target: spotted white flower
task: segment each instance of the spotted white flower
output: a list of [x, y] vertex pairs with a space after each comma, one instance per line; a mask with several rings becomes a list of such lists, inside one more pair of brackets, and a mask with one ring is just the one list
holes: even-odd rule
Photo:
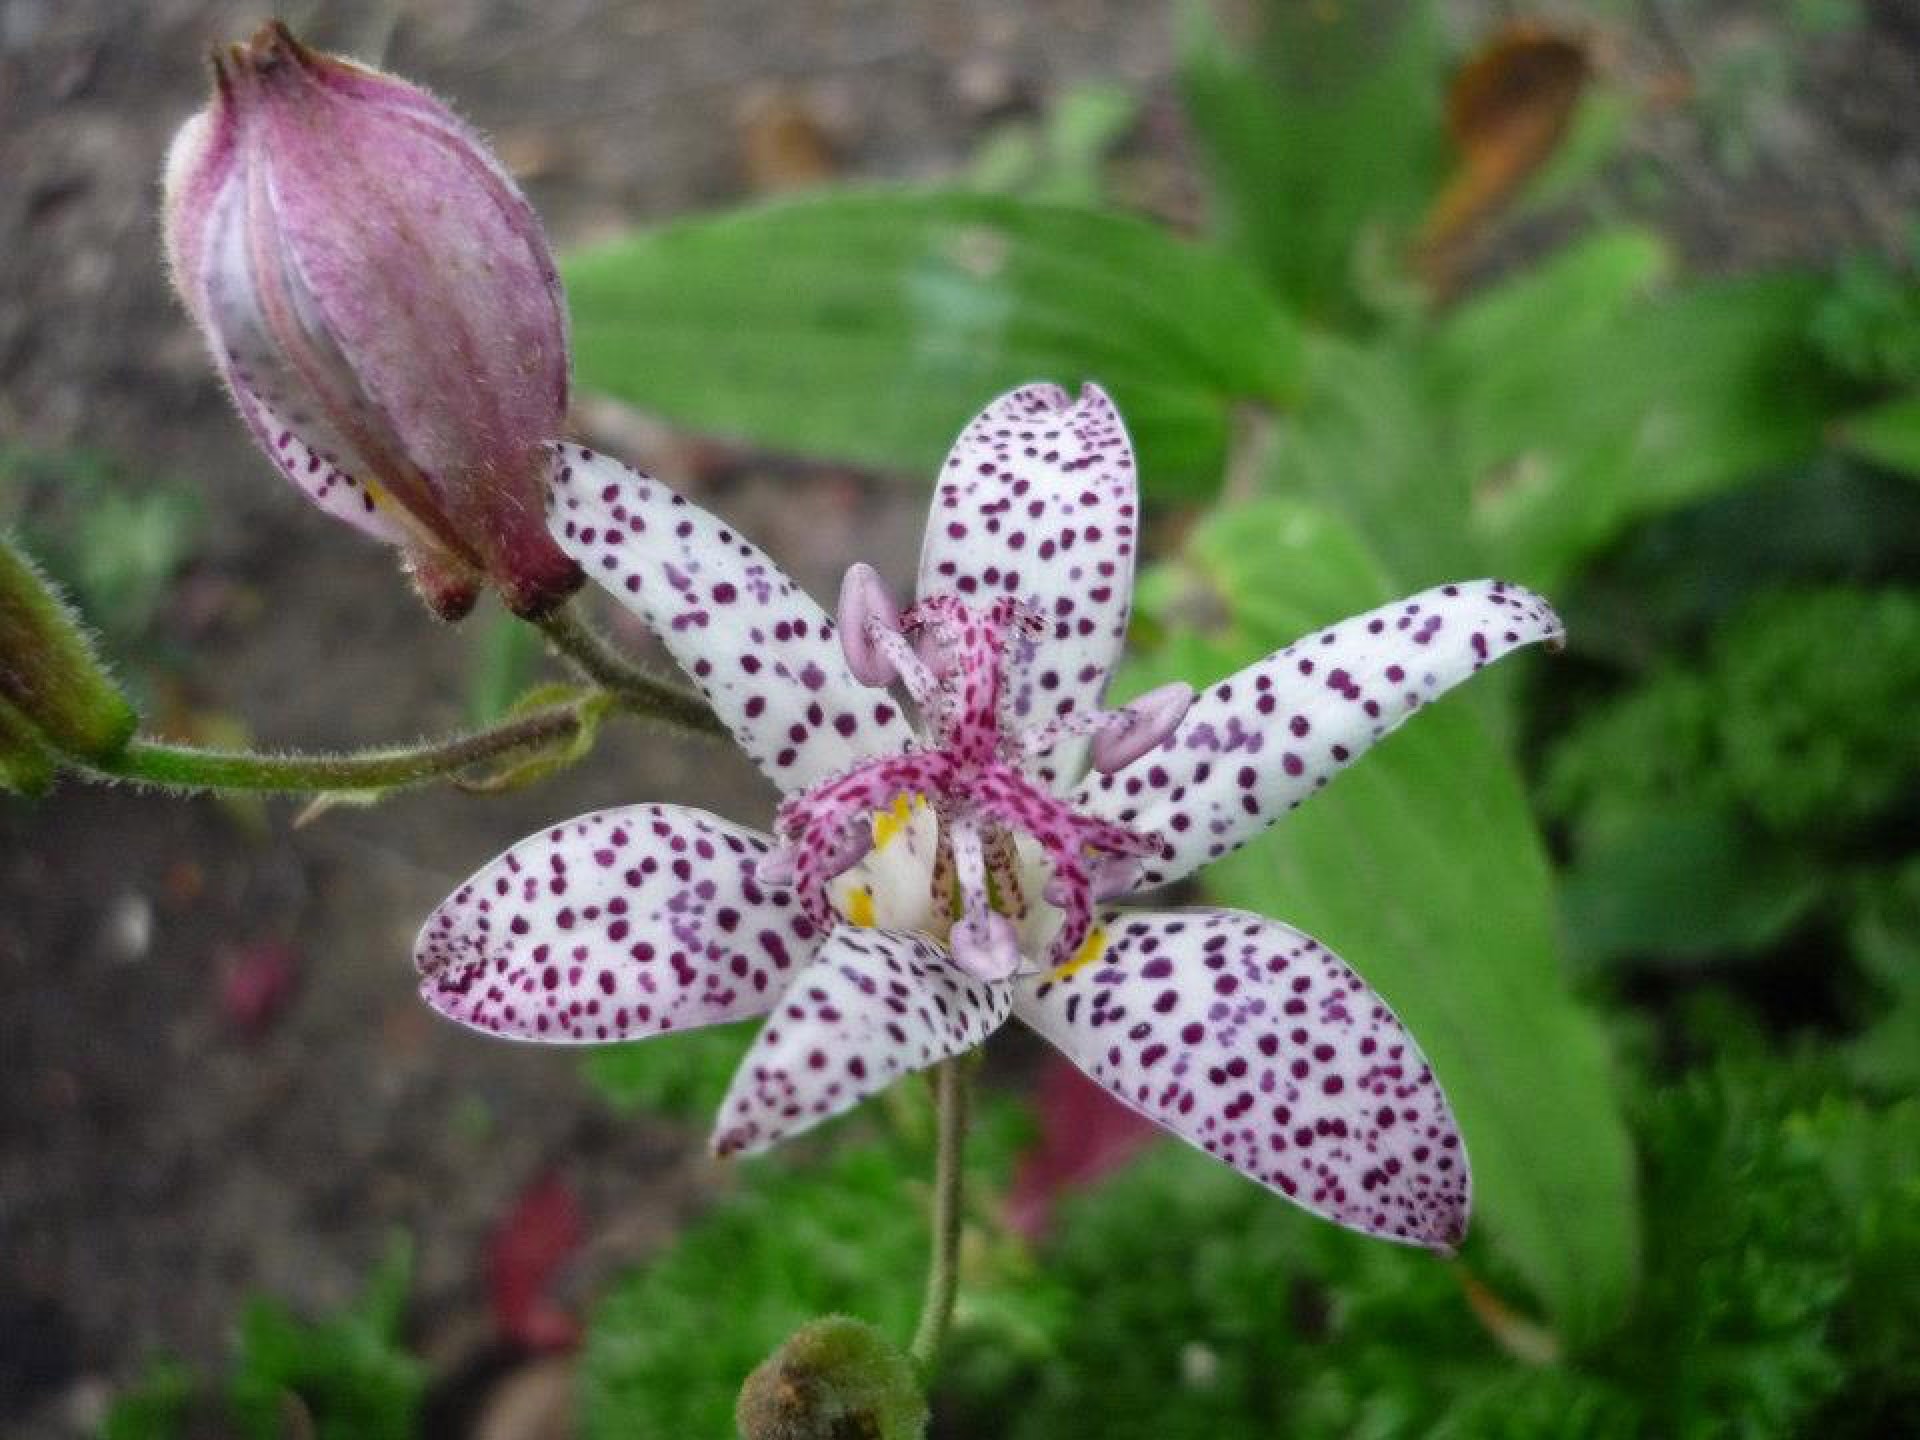
[[1385, 1238], [1447, 1250], [1465, 1233], [1471, 1181], [1460, 1134], [1432, 1070], [1383, 1000], [1318, 941], [1270, 918], [1222, 909], [1125, 910], [1105, 902], [1180, 878], [1253, 837], [1435, 696], [1519, 645], [1559, 638], [1559, 620], [1535, 594], [1494, 580], [1442, 586], [1316, 632], [1200, 693], [1170, 685], [1117, 710], [1102, 703], [1127, 628], [1138, 524], [1134, 458], [1119, 417], [1104, 393], [1034, 385], [1003, 396], [966, 428], [946, 462], [933, 501], [914, 604], [902, 610], [867, 566], [849, 571], [835, 622], [750, 542], [657, 482], [576, 446], [559, 451], [550, 524], [562, 548], [657, 632], [746, 750], [785, 793], [769, 835], [681, 807], [647, 804], [592, 813], [527, 838], [477, 873], [429, 917], [416, 946], [424, 998], [445, 1015], [490, 1034], [565, 1044], [619, 1041], [758, 1015], [766, 1018], [726, 1097], [713, 1142], [719, 1153], [754, 1152], [850, 1107], [898, 1077], [974, 1047], [1015, 1014], [1126, 1104], [1317, 1214]]

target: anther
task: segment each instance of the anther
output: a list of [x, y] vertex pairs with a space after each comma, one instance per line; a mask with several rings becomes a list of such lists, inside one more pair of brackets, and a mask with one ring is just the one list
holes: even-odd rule
[[1193, 687], [1183, 682], [1172, 682], [1143, 694], [1120, 711], [1121, 722], [1110, 725], [1093, 738], [1090, 757], [1093, 768], [1106, 773], [1117, 771], [1158, 747], [1179, 725], [1194, 700]]
[[861, 683], [875, 687], [888, 685], [899, 671], [879, 640], [879, 633], [899, 634], [901, 624], [899, 607], [885, 582], [870, 565], [855, 562], [845, 573], [838, 602], [838, 622], [843, 651], [850, 670]]
[[1004, 981], [1014, 974], [1020, 963], [1019, 937], [1016, 928], [1007, 917], [991, 910], [967, 915], [954, 925], [949, 937], [951, 953], [958, 967], [981, 980], [991, 982]]

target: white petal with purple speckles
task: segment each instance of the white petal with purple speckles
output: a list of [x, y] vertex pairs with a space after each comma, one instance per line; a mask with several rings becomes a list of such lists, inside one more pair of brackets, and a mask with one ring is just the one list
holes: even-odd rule
[[832, 619], [763, 553], [713, 516], [659, 483], [605, 456], [571, 445], [561, 445], [549, 525], [556, 540], [588, 573], [656, 632], [743, 747], [784, 791], [801, 789], [867, 756], [904, 748], [912, 737], [910, 728], [886, 693], [865, 688], [849, 673]]
[[1370, 1234], [1447, 1251], [1464, 1236], [1471, 1202], [1467, 1159], [1450, 1109], [1422, 1055], [1387, 1006], [1342, 961], [1310, 937], [1277, 922], [1230, 910], [1192, 910], [1161, 913], [1110, 912], [1103, 917], [1105, 949], [1081, 967], [1016, 982], [1015, 1013], [1128, 1105], [1312, 1212]]
[[491, 1034], [558, 1044], [630, 1039], [765, 1013], [813, 953], [819, 938], [789, 894], [757, 883], [753, 868], [772, 846], [768, 838], [695, 810], [665, 805], [639, 805], [591, 813], [530, 836], [485, 866], [431, 914], [415, 943], [423, 999], [451, 1019]]
[[1241, 845], [1330, 781], [1346, 765], [1422, 706], [1498, 658], [1527, 643], [1558, 640], [1564, 632], [1555, 612], [1535, 593], [1504, 582], [1485, 580], [1436, 587], [1318, 631], [1203, 691], [1164, 746], [1115, 773], [1088, 776], [1077, 799], [1087, 810], [1165, 840], [1169, 854], [1145, 865], [1142, 887], [1170, 882]]
[[[998, 398], [963, 431], [942, 468], [929, 517], [919, 575], [920, 598], [948, 593], [976, 606], [1008, 594], [1030, 607], [1049, 628], [1014, 665], [1007, 702], [1015, 719], [1041, 721], [1097, 707], [1124, 640], [1132, 592], [1137, 513], [1136, 465], [1127, 433], [1109, 397], [1095, 385], [1086, 386], [1077, 402], [1056, 385], [1030, 385]], [[1078, 775], [1085, 743], [1070, 739], [1034, 766], [1049, 782]]]
[[719, 1154], [756, 1152], [845, 1110], [901, 1076], [977, 1046], [1005, 1022], [1013, 999], [1010, 986], [976, 981], [955, 967], [944, 949], [918, 933], [838, 927], [788, 989], [740, 1065], [717, 1122], [712, 1148]]

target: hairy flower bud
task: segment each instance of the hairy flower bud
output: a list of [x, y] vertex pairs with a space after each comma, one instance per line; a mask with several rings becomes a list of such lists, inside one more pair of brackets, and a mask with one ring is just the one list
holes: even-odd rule
[[863, 1440], [919, 1440], [925, 1433], [928, 1411], [912, 1361], [871, 1324], [835, 1314], [807, 1322], [761, 1363], [743, 1385], [736, 1408], [736, 1425], [743, 1440], [837, 1440], [841, 1437], [859, 1437]]
[[213, 56], [216, 95], [176, 136], [165, 172], [165, 236], [173, 278], [248, 426], [281, 471], [326, 512], [402, 549], [425, 601], [446, 619], [465, 613], [484, 580], [519, 614], [539, 614], [579, 585], [581, 571], [548, 536], [544, 520], [548, 448], [561, 432], [568, 389], [566, 318], [557, 273], [537, 219], [523, 195], [476, 135], [432, 97], [402, 80], [309, 50], [277, 23]]
[[0, 706], [8, 707], [0, 722], [0, 751], [13, 758], [0, 761], [7, 772], [38, 773], [34, 733], [53, 750], [90, 759], [104, 759], [121, 751], [137, 725], [134, 710], [97, 656], [80, 620], [21, 551], [0, 534]]

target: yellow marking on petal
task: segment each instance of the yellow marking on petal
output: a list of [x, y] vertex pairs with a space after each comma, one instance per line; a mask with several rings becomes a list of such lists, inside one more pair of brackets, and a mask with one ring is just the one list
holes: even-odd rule
[[847, 920], [856, 927], [871, 928], [875, 925], [876, 914], [873, 893], [870, 887], [860, 886], [851, 891], [846, 899]]
[[1051, 982], [1057, 982], [1065, 979], [1098, 960], [1106, 949], [1107, 939], [1104, 929], [1096, 926], [1091, 929], [1074, 955], [1050, 972], [1047, 978]]
[[876, 850], [884, 848], [904, 830], [910, 822], [913, 810], [920, 803], [919, 796], [903, 792], [896, 796], [890, 810], [875, 814], [872, 819], [873, 846]]

